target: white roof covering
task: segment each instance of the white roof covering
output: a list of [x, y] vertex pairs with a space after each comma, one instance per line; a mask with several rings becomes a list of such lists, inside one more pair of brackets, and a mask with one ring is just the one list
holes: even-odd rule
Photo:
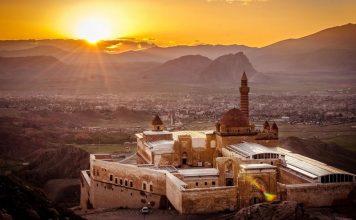
[[152, 131], [148, 130], [150, 131], [143, 131], [143, 134], [146, 135], [158, 135], [167, 134], [171, 134], [171, 132], [167, 131]]
[[344, 171], [328, 165], [319, 161], [303, 156], [299, 154], [293, 153], [287, 150], [282, 148], [278, 148], [278, 152], [279, 151], [286, 155], [285, 156], [286, 163], [286, 167], [300, 173], [313, 179], [321, 176], [333, 174], [345, 174], [354, 175], [352, 174]]
[[310, 158], [294, 153], [282, 148], [268, 147], [259, 144], [246, 142], [240, 144], [230, 145], [226, 148], [246, 157], [251, 157], [252, 155], [264, 153], [276, 153], [281, 155], [285, 155], [285, 159], [286, 163], [285, 167], [310, 178], [313, 179], [326, 175], [335, 174], [345, 174], [354, 175], [349, 173]]
[[179, 173], [183, 176], [186, 177], [191, 177], [208, 176], [218, 176], [219, 173], [217, 169], [213, 168], [202, 168], [198, 169], [179, 169], [178, 172]]
[[199, 131], [202, 133], [207, 134], [214, 134], [214, 130], [207, 130], [203, 131]]
[[267, 147], [256, 143], [244, 142], [243, 143], [231, 145], [228, 146], [227, 149], [232, 151], [241, 153], [247, 157], [250, 157], [257, 154], [265, 153], [269, 153], [282, 154], [276, 150], [278, 149], [274, 147]]
[[245, 170], [252, 169], [273, 169], [277, 167], [274, 166], [269, 164], [265, 164], [264, 163], [260, 164], [242, 164], [239, 166], [243, 169], [247, 169]]
[[172, 153], [173, 151], [174, 141], [172, 140], [158, 140], [160, 141], [148, 142], [144, 143], [150, 148], [150, 150], [156, 154]]
[[172, 132], [173, 134], [173, 138], [174, 140], [178, 140], [178, 136], [181, 135], [190, 135], [192, 139], [192, 147], [195, 148], [205, 148], [206, 146], [206, 132], [210, 132], [208, 131], [175, 131], [177, 132]]

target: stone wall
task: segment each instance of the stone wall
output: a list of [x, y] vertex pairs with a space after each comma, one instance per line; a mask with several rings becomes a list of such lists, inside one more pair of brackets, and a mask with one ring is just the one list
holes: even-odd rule
[[203, 188], [187, 189], [187, 184], [182, 181], [173, 175], [167, 172], [166, 190], [167, 188], [167, 197], [171, 203], [177, 211], [183, 214], [204, 213], [210, 213], [228, 210], [235, 210], [237, 202], [236, 195], [236, 187], [219, 187]]
[[80, 205], [84, 210], [93, 208], [92, 205], [90, 191], [90, 178], [88, 175], [87, 170], [85, 170], [81, 172], [80, 181], [81, 181], [81, 185], [80, 192], [81, 192], [80, 197]]
[[265, 202], [266, 198], [264, 192], [277, 197], [277, 190], [276, 171], [263, 171], [265, 170], [260, 171], [254, 170], [249, 172], [255, 172], [253, 173], [241, 173], [239, 176], [239, 204], [239, 208], [243, 208], [254, 204], [254, 198], [259, 200], [259, 202]]
[[[235, 157], [217, 157], [214, 165], [219, 171], [219, 186], [225, 186], [226, 184], [226, 178], [232, 178], [233, 180], [233, 185], [237, 185], [237, 177], [240, 170], [240, 161]], [[231, 164], [231, 171], [229, 172], [226, 170], [230, 164]]]
[[94, 208], [141, 208], [144, 206], [150, 206], [153, 208], [159, 208], [161, 204], [165, 204], [164, 203], [165, 196], [160, 195], [144, 191], [117, 185], [109, 183], [99, 182], [101, 181], [92, 180], [91, 193], [92, 195]]
[[278, 182], [285, 184], [295, 184], [310, 183], [313, 181], [311, 180], [306, 177], [303, 178], [301, 175], [302, 174], [295, 174], [285, 168], [281, 167], [279, 167], [279, 175]]
[[162, 140], [173, 140], [172, 133], [159, 133], [161, 134], [153, 135], [147, 135], [143, 134], [143, 141], [148, 142], [152, 142]]
[[195, 177], [183, 178], [183, 181], [187, 184], [187, 188], [202, 188], [215, 187], [219, 186], [219, 180], [217, 176], [216, 177], [212, 176], [203, 176], [201, 177]]
[[166, 196], [170, 202], [173, 207], [179, 212], [182, 213], [183, 209], [182, 202], [182, 190], [184, 190], [187, 186], [185, 183], [175, 176], [170, 173], [167, 173], [166, 178]]
[[182, 191], [182, 214], [205, 213], [210, 213], [223, 211], [230, 210], [236, 210], [237, 206], [236, 207], [237, 202], [236, 193], [236, 187], [231, 186], [229, 187], [217, 187], [207, 188], [187, 189]]
[[153, 161], [152, 154], [150, 150], [144, 143], [142, 139], [138, 139], [137, 142], [137, 153], [138, 157], [137, 162], [139, 164], [149, 164], [153, 163]]
[[155, 170], [147, 168], [138, 167], [134, 165], [123, 164], [98, 160], [91, 160], [91, 168], [94, 169], [90, 172], [96, 175], [91, 175], [91, 187], [92, 203], [95, 208], [124, 207], [133, 208], [137, 208], [141, 207], [149, 202], [154, 203], [153, 208], [158, 208], [158, 207], [166, 193], [166, 171], [159, 170]]
[[353, 196], [351, 192], [356, 190], [356, 183], [338, 183], [320, 184], [316, 184], [310, 183], [312, 184], [287, 185], [285, 185], [286, 195], [286, 200], [297, 201], [298, 203], [302, 203], [307, 206], [314, 207], [329, 206], [343, 204], [350, 202], [356, 198], [349, 198]]

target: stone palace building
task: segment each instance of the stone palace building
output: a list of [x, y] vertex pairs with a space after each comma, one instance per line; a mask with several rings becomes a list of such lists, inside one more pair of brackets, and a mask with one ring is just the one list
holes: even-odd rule
[[234, 108], [226, 112], [216, 124], [216, 129], [211, 131], [164, 131], [164, 125], [158, 115], [153, 119], [151, 129], [137, 134], [137, 163], [133, 165], [118, 162], [110, 154], [90, 154], [90, 170], [81, 171], [81, 209], [102, 208], [139, 208], [146, 206], [153, 208], [173, 208], [182, 214], [205, 213], [239, 209], [254, 204], [267, 201], [282, 200], [293, 200], [308, 206], [327, 206], [346, 203], [350, 202], [351, 191], [355, 190], [356, 178], [354, 174], [349, 173], [312, 159], [289, 151], [278, 146], [278, 126], [274, 123], [265, 122], [262, 129], [256, 129], [254, 124], [249, 120], [249, 90], [247, 77], [244, 72], [241, 80], [240, 95], [240, 109]]

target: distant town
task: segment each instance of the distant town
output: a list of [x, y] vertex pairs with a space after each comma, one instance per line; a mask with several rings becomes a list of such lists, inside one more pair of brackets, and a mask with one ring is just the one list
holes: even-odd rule
[[[214, 124], [224, 111], [234, 107], [238, 107], [238, 91], [234, 94], [194, 94], [150, 93], [146, 94], [136, 93], [130, 93], [117, 95], [79, 96], [81, 97], [59, 95], [55, 96], [36, 95], [20, 96], [9, 95], [0, 97], [0, 108], [15, 109], [20, 111], [41, 112], [56, 112], [69, 113], [89, 111], [96, 112], [114, 112], [119, 109], [134, 112], [140, 112], [149, 115], [159, 114], [166, 123], [168, 128], [184, 128], [184, 123], [193, 120], [197, 120], [201, 119]], [[251, 118], [256, 122], [268, 119], [273, 121], [286, 122], [292, 124], [326, 125], [355, 122], [356, 118], [356, 103], [354, 102], [356, 94], [352, 94], [344, 91], [324, 91], [315, 93], [308, 95], [260, 95], [252, 94], [250, 102], [251, 110]]]

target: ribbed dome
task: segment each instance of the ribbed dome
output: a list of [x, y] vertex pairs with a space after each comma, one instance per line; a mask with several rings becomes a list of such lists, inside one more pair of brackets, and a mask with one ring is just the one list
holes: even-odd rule
[[225, 113], [220, 120], [220, 124], [225, 126], [232, 127], [247, 127], [249, 126], [249, 122], [247, 118], [243, 113], [243, 112], [236, 108], [233, 108]]

